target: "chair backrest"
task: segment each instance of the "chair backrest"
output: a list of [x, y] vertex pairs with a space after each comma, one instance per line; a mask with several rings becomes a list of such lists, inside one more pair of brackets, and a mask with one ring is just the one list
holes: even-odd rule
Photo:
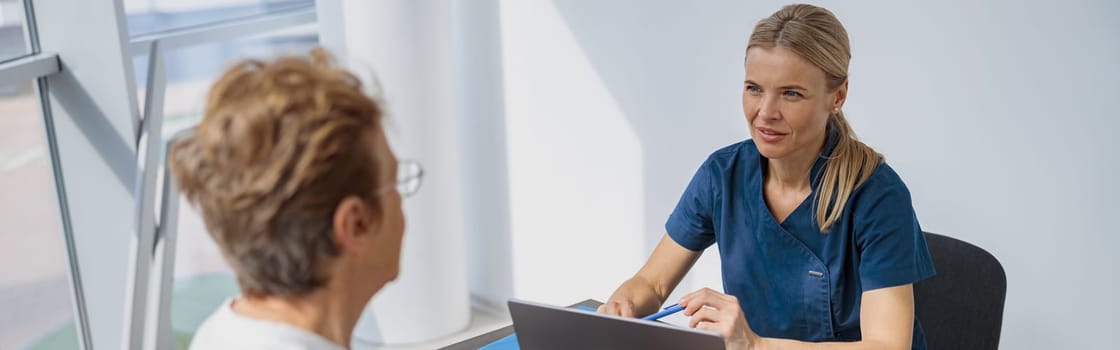
[[996, 258], [986, 251], [974, 245], [954, 238], [926, 232], [925, 237], [937, 272], [935, 276], [915, 284], [915, 298], [916, 316], [920, 321], [927, 340], [928, 349], [998, 349], [1006, 291], [1006, 277], [1004, 269]]

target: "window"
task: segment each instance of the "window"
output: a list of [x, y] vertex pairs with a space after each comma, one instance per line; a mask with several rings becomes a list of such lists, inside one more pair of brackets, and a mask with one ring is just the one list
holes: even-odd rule
[[[0, 60], [4, 65], [5, 80], [0, 81], [0, 243], [0, 311], [0, 349], [42, 349], [77, 348], [79, 344], [73, 315], [75, 310], [71, 288], [67, 238], [64, 234], [50, 148], [34, 75], [51, 73], [42, 71], [43, 56], [16, 61], [38, 53], [33, 48], [33, 28], [28, 27], [27, 3], [23, 0], [0, 0]], [[28, 71], [40, 71], [29, 76]]]
[[40, 106], [31, 82], [13, 84], [0, 84], [0, 195], [0, 258], [0, 314], [0, 349], [72, 349], [78, 347], [77, 334], [73, 321], [73, 309], [65, 237], [62, 230], [51, 162]]
[[125, 0], [125, 6], [130, 37], [171, 30], [217, 23], [299, 8], [314, 6], [314, 0]]
[[[271, 34], [234, 40], [229, 40], [173, 49], [164, 53], [164, 65], [166, 84], [163, 117], [163, 134], [167, 139], [176, 132], [198, 123], [209, 86], [217, 76], [237, 59], [249, 57], [265, 59], [285, 54], [305, 54], [319, 43], [315, 25], [306, 25]], [[139, 90], [139, 102], [143, 108], [148, 69], [148, 55], [135, 55], [133, 62], [136, 85]]]
[[26, 17], [25, 6], [23, 0], [0, 0], [0, 62], [6, 61], [26, 55], [31, 51], [28, 44], [26, 27], [25, 22]]
[[[60, 58], [51, 52], [68, 52], [62, 59], [74, 68], [106, 63], [88, 58], [104, 44], [122, 39], [116, 34], [127, 29], [132, 42], [124, 46], [132, 52], [141, 105], [147, 81], [147, 44], [161, 42], [163, 85], [155, 87], [165, 94], [161, 118], [164, 137], [197, 123], [211, 81], [237, 57], [271, 58], [279, 54], [305, 53], [317, 43], [313, 0], [123, 0], [128, 17], [82, 0], [36, 1], [32, 8], [32, 0], [0, 0], [0, 349], [70, 349], [136, 341], [135, 332], [122, 339], [116, 323], [124, 313], [104, 296], [124, 294], [128, 286], [110, 281], [120, 267], [136, 271], [117, 260], [98, 259], [108, 251], [131, 254], [118, 239], [107, 244], [78, 244], [97, 240], [103, 231], [123, 232], [136, 221], [125, 220], [134, 209], [124, 187], [100, 186], [101, 182], [119, 180], [122, 174], [139, 171], [121, 162], [128, 148], [105, 140], [134, 140], [128, 129], [118, 127], [132, 122], [125, 82], [118, 65], [113, 69], [73, 69], [60, 77]], [[185, 348], [198, 325], [225, 299], [239, 292], [234, 279], [192, 208], [181, 204], [174, 276], [170, 300], [173, 334], [158, 334], [158, 342], [172, 335], [176, 348]], [[127, 316], [133, 332], [150, 323], [149, 311]], [[83, 297], [78, 299], [70, 279], [77, 276], [70, 266], [82, 265]], [[105, 119], [71, 125], [74, 115], [97, 114], [99, 107]], [[61, 188], [62, 174], [55, 174], [56, 166], [74, 173]], [[97, 101], [95, 106], [75, 101], [75, 96]], [[145, 310], [137, 298], [123, 303]], [[50, 80], [49, 87], [35, 84], [39, 78]], [[40, 98], [39, 92], [51, 95], [49, 100]]]

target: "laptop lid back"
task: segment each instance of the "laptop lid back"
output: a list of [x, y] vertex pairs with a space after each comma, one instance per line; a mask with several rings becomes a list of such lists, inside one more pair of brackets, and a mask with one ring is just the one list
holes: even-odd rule
[[674, 349], [719, 350], [725, 349], [723, 339], [716, 334], [650, 321], [605, 315], [587, 311], [553, 306], [519, 300], [511, 299], [508, 303], [520, 349], [531, 350], [570, 349]]

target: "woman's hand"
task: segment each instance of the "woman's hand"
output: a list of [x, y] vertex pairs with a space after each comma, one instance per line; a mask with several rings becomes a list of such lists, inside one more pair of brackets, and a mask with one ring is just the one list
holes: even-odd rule
[[598, 307], [597, 312], [600, 313], [617, 316], [632, 318], [636, 317], [635, 314], [635, 307], [633, 302], [629, 299], [617, 297], [613, 297], [602, 305]]
[[685, 296], [677, 303], [685, 308], [684, 315], [691, 317], [689, 327], [717, 332], [724, 337], [727, 349], [745, 350], [755, 348], [761, 338], [751, 330], [736, 297], [718, 292], [708, 288], [703, 288]]

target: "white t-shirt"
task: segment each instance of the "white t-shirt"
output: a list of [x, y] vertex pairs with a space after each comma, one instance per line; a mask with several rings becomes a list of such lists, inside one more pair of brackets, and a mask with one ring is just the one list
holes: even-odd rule
[[199, 328], [192, 340], [190, 346], [190, 350], [235, 349], [253, 350], [258, 349], [299, 350], [344, 350], [346, 349], [315, 333], [282, 323], [249, 318], [235, 313], [232, 309], [232, 299], [227, 299]]

